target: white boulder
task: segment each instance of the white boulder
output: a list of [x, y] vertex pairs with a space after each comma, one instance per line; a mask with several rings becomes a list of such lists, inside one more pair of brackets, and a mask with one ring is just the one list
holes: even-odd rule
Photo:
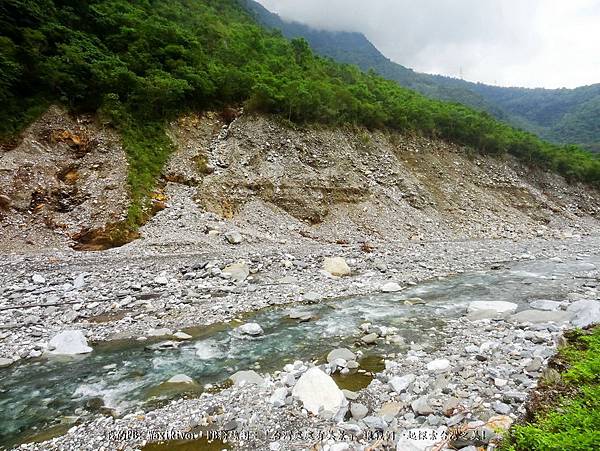
[[329, 418], [336, 418], [345, 413], [347, 409], [348, 402], [345, 397], [343, 392], [339, 389], [334, 380], [317, 367], [313, 367], [304, 373], [297, 382], [292, 391], [293, 397], [301, 401], [305, 409], [315, 415], [319, 415]]
[[86, 339], [82, 331], [78, 330], [68, 330], [60, 333], [52, 338], [49, 343], [50, 354], [57, 355], [73, 355], [89, 353], [94, 350], [90, 347], [89, 347]]

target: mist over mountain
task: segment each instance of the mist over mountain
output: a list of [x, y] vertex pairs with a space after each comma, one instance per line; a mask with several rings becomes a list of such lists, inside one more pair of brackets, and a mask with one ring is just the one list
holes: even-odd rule
[[260, 23], [269, 28], [281, 30], [282, 34], [289, 38], [304, 38], [317, 53], [343, 63], [352, 64], [366, 71], [373, 70], [384, 77], [396, 81], [403, 86], [417, 91], [431, 98], [461, 103], [489, 113], [498, 118], [518, 127], [537, 134], [545, 139], [558, 143], [574, 143], [595, 151], [600, 151], [600, 83], [573, 89], [540, 89], [498, 87], [445, 76], [420, 73], [394, 62], [381, 53], [362, 33], [319, 30], [298, 22], [285, 21], [253, 0], [243, 0], [246, 6]]

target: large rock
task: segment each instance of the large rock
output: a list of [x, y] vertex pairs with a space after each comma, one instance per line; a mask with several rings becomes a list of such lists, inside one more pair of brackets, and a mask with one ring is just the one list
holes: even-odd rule
[[72, 355], [83, 354], [92, 352], [92, 348], [88, 346], [87, 340], [81, 330], [68, 330], [60, 333], [52, 338], [49, 343], [50, 354], [59, 355]]
[[531, 310], [525, 310], [511, 316], [511, 320], [520, 323], [567, 323], [572, 317], [574, 313], [563, 311], [553, 311]]
[[600, 302], [593, 300], [580, 300], [570, 305], [567, 309], [567, 311], [575, 315], [571, 323], [577, 327], [586, 327], [595, 323], [600, 323]]
[[518, 307], [518, 304], [502, 301], [474, 301], [469, 304], [468, 308], [468, 312], [471, 313], [482, 311], [494, 311], [498, 313], [511, 313], [515, 312]]
[[228, 266], [223, 269], [222, 273], [230, 275], [230, 279], [236, 282], [242, 282], [249, 276], [250, 272], [248, 265], [244, 262], [240, 262]]
[[252, 336], [259, 336], [265, 333], [264, 332], [264, 331], [260, 325], [256, 323], [247, 323], [235, 329], [242, 334]]
[[327, 359], [328, 363], [334, 363], [337, 359], [342, 359], [346, 361], [356, 361], [356, 356], [353, 352], [348, 349], [344, 348], [338, 348], [328, 352]]
[[247, 371], [238, 371], [228, 378], [233, 381], [236, 386], [245, 385], [261, 385], [265, 383], [265, 379], [253, 370]]
[[332, 258], [328, 257], [324, 259], [323, 265], [323, 269], [327, 272], [333, 276], [340, 276], [338, 277], [346, 276], [351, 274], [351, 270], [344, 258], [340, 257], [334, 257]]
[[347, 401], [343, 393], [338, 387], [333, 379], [317, 367], [313, 367], [304, 373], [297, 382], [292, 391], [293, 397], [299, 400], [303, 403], [304, 408], [315, 415], [319, 415], [330, 418], [338, 417], [341, 412], [345, 412], [347, 407]]

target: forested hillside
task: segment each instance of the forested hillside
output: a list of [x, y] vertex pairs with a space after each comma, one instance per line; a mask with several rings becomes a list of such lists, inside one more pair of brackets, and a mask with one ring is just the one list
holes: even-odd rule
[[356, 65], [366, 71], [372, 69], [385, 78], [396, 81], [402, 85], [435, 99], [458, 102], [489, 113], [500, 119], [537, 134], [544, 138], [557, 143], [574, 143], [600, 152], [600, 99], [600, 84], [574, 89], [535, 89], [495, 87], [444, 76], [419, 73], [394, 62], [385, 57], [365, 36], [359, 33], [325, 31], [313, 29], [303, 24], [284, 21], [253, 0], [244, 0], [247, 7], [261, 23], [268, 27], [281, 30], [286, 37], [293, 38], [304, 37], [317, 53], [341, 62]]
[[362, 73], [358, 69], [315, 56], [305, 40], [288, 41], [277, 32], [265, 31], [235, 0], [93, 0], [86, 2], [71, 0], [9, 0], [0, 3], [0, 68], [1, 130], [4, 135], [13, 134], [50, 103], [59, 102], [77, 111], [98, 111], [104, 120], [120, 130], [130, 161], [130, 182], [134, 203], [130, 215], [134, 223], [142, 216], [143, 203], [172, 147], [163, 129], [167, 120], [185, 111], [244, 104], [247, 110], [275, 114], [290, 121], [329, 124], [356, 124], [372, 128], [387, 128], [441, 138], [491, 154], [510, 153], [526, 161], [553, 169], [571, 179], [600, 184], [600, 159], [575, 147], [561, 147], [544, 142], [534, 135], [511, 128], [488, 115], [463, 106], [432, 100], [372, 73]]

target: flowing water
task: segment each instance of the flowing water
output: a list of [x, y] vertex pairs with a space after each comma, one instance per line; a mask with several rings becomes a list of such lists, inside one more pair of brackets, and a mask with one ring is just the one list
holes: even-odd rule
[[[207, 384], [221, 384], [237, 370], [256, 369], [262, 372], [274, 371], [295, 360], [322, 359], [332, 349], [341, 346], [355, 348], [360, 324], [366, 322], [384, 326], [396, 326], [407, 344], [413, 342], [435, 347], [444, 345], [435, 334], [446, 319], [463, 315], [470, 301], [507, 301], [519, 304], [521, 309], [527, 308], [527, 301], [538, 299], [561, 300], [579, 281], [573, 277], [574, 273], [590, 270], [600, 262], [600, 257], [586, 257], [582, 260], [565, 263], [534, 261], [515, 264], [509, 269], [482, 271], [459, 275], [446, 279], [430, 281], [395, 294], [381, 294], [328, 301], [320, 304], [266, 309], [248, 316], [245, 320], [259, 323], [265, 331], [264, 337], [252, 338], [241, 336], [234, 330], [240, 323], [232, 323], [188, 330], [194, 339], [181, 343], [178, 349], [150, 350], [146, 347], [156, 341], [119, 341], [95, 345], [93, 353], [76, 358], [53, 358], [24, 363], [0, 371], [0, 447], [22, 441], [50, 427], [63, 433], [69, 421], [86, 411], [108, 411], [121, 415], [137, 408], [153, 408], [168, 399], [180, 396], [197, 396]], [[186, 374], [197, 382], [192, 385], [172, 385], [164, 383], [175, 374]], [[303, 323], [289, 319], [289, 313], [298, 311], [309, 312], [315, 319]], [[377, 353], [404, 351], [403, 344], [376, 346]], [[410, 300], [418, 297], [425, 302], [416, 304]]]

